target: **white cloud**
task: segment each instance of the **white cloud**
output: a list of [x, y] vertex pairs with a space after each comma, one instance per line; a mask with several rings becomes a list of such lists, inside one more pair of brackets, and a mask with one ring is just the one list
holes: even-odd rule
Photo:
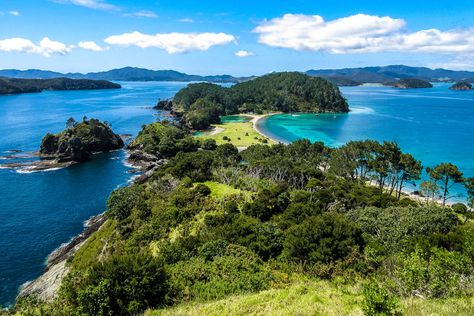
[[235, 56], [240, 57], [247, 57], [255, 55], [253, 52], [248, 51], [244, 50], [240, 50], [240, 51], [235, 52]]
[[280, 17], [265, 21], [252, 31], [259, 34], [259, 42], [268, 46], [286, 48], [297, 50], [322, 51], [335, 54], [357, 53], [394, 52], [454, 53], [474, 52], [474, 28], [443, 31], [436, 29], [431, 29], [414, 32], [408, 32], [405, 28], [407, 23], [402, 19], [395, 19], [387, 16], [383, 17], [359, 14], [330, 21], [326, 21], [319, 15], [287, 14]]
[[37, 44], [33, 43], [31, 40], [22, 38], [12, 38], [0, 40], [0, 51], [11, 52], [15, 52], [30, 53], [39, 54], [48, 57], [55, 54], [64, 55], [70, 53], [74, 46], [68, 46], [60, 42], [51, 40], [47, 37], [45, 37]]
[[142, 10], [129, 14], [125, 14], [128, 16], [132, 16], [148, 18], [158, 18], [158, 15], [152, 11], [146, 10]]
[[70, 4], [84, 7], [92, 9], [110, 11], [116, 11], [120, 9], [117, 6], [110, 4], [103, 0], [51, 0], [57, 3], [66, 4]]
[[204, 51], [208, 50], [212, 46], [228, 44], [235, 41], [237, 39], [232, 35], [221, 33], [171, 33], [150, 35], [137, 32], [127, 33], [111, 36], [105, 39], [105, 42], [112, 45], [118, 45], [126, 47], [133, 46], [137, 46], [143, 48], [153, 47], [163, 49], [171, 54], [178, 53], [182, 53], [195, 50]]
[[427, 66], [431, 68], [441, 68], [454, 70], [469, 71], [474, 71], [474, 54], [470, 54], [472, 55], [464, 55], [456, 56], [453, 58], [447, 61], [428, 64]]
[[9, 14], [13, 16], [20, 16], [21, 15], [19, 11], [9, 11]]
[[100, 52], [108, 49], [100, 46], [93, 41], [82, 41], [78, 43], [78, 47], [82, 48], [82, 49], [98, 52]]
[[194, 21], [193, 19], [189, 18], [182, 18], [178, 20], [178, 22], [185, 23], [193, 23]]

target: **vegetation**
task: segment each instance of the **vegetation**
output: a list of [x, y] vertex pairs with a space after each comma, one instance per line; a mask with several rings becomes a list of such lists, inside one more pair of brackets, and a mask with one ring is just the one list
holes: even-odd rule
[[461, 81], [456, 83], [450, 87], [450, 90], [455, 90], [464, 91], [473, 90], [473, 88], [472, 84], [466, 81]]
[[107, 122], [101, 122], [96, 119], [88, 119], [84, 117], [82, 122], [76, 122], [73, 118], [69, 118], [66, 123], [66, 129], [58, 134], [46, 134], [42, 140], [40, 150], [41, 157], [48, 159], [55, 159], [59, 161], [83, 161], [89, 159], [93, 153], [113, 150], [122, 148], [124, 143], [120, 136], [114, 133]]
[[120, 85], [108, 81], [102, 80], [74, 79], [64, 78], [42, 79], [26, 79], [8, 78], [0, 77], [0, 94], [12, 94], [36, 92], [40, 92], [44, 90], [78, 90], [101, 89], [117, 89], [122, 87]]
[[273, 111], [290, 112], [348, 112], [348, 105], [336, 86], [324, 79], [311, 77], [301, 73], [274, 73], [241, 83], [228, 88], [208, 83], [191, 84], [177, 93], [173, 100], [173, 112], [181, 114], [183, 122], [191, 129], [203, 129], [214, 123], [219, 123], [218, 116], [249, 112], [258, 113]]
[[421, 79], [413, 78], [406, 78], [400, 80], [396, 82], [386, 84], [398, 88], [406, 89], [419, 88], [433, 88], [433, 85], [428, 81], [426, 81]]
[[[199, 144], [200, 148], [177, 145], [171, 149], [163, 144], [180, 144], [192, 141], [183, 129], [164, 123], [155, 123], [144, 128], [133, 144], [158, 157], [168, 156], [169, 161], [158, 167], [146, 182], [118, 189], [111, 194], [107, 204], [107, 221], [103, 228], [95, 233], [68, 263], [70, 270], [54, 302], [20, 300], [12, 312], [45, 311], [54, 315], [135, 315], [149, 309], [148, 314], [339, 314], [370, 315], [427, 314], [439, 309], [439, 314], [457, 313], [468, 315], [474, 306], [474, 224], [466, 215], [471, 212], [465, 206], [425, 205], [399, 194], [407, 182], [419, 179], [423, 167], [416, 159], [400, 150], [395, 142], [355, 141], [336, 149], [302, 139], [289, 145], [253, 145], [240, 152], [231, 144]], [[434, 167], [444, 180], [456, 180], [454, 168]], [[470, 179], [466, 187], [473, 189]]]

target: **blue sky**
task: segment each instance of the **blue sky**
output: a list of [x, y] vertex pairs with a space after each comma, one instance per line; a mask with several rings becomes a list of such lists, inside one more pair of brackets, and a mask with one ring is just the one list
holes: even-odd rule
[[307, 70], [313, 68], [334, 68], [400, 64], [474, 70], [474, 1], [370, 1], [266, 0], [190, 1], [68, 0], [1, 0], [0, 5], [0, 68], [36, 68], [68, 72], [100, 71], [125, 66], [134, 66], [155, 69], [171, 69], [196, 74], [220, 74], [247, 75], [286, 70]]

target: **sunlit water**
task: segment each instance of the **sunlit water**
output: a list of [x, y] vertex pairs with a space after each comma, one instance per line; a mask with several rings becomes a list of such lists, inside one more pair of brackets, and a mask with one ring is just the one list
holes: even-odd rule
[[[318, 116], [314, 114], [287, 114], [271, 116], [259, 122], [259, 126], [264, 133], [283, 142], [290, 142], [298, 139], [305, 138], [315, 141], [323, 141], [327, 146], [336, 147], [342, 145], [351, 140], [374, 139], [380, 141], [396, 141], [404, 151], [410, 153], [423, 162], [423, 166], [433, 166], [442, 162], [451, 162], [457, 165], [465, 175], [470, 177], [474, 176], [474, 91], [451, 91], [448, 84], [435, 84], [434, 89], [422, 89], [404, 90], [387, 87], [347, 87], [340, 89], [350, 104], [351, 112], [347, 114], [336, 115], [328, 114]], [[462, 188], [458, 186], [454, 191], [457, 195], [463, 193]], [[461, 196], [454, 199], [462, 200]]]
[[[90, 161], [67, 168], [53, 171], [30, 173], [19, 173], [13, 170], [0, 169], [0, 305], [7, 305], [13, 303], [20, 285], [39, 276], [43, 270], [46, 257], [53, 250], [83, 230], [84, 221], [91, 217], [104, 211], [107, 197], [114, 188], [126, 183], [132, 177], [124, 163], [125, 151], [120, 151], [97, 155]], [[10, 96], [0, 96], [0, 156], [8, 155], [6, 151], [19, 149], [26, 152], [38, 150], [42, 136], [48, 132], [58, 132], [64, 129], [66, 120], [70, 117], [80, 120], [85, 116], [109, 122], [116, 133], [135, 135], [143, 125], [160, 118], [161, 112], [151, 109], [158, 99], [171, 97], [187, 83], [172, 83], [150, 82], [148, 83], [122, 83], [124, 88], [117, 90], [75, 91], [48, 92]], [[2, 164], [8, 160], [0, 160]]]

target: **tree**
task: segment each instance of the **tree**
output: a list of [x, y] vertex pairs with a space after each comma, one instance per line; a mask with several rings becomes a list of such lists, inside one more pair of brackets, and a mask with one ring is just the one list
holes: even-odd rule
[[415, 159], [412, 155], [408, 154], [402, 154], [400, 160], [401, 174], [398, 191], [397, 198], [400, 199], [402, 190], [403, 188], [403, 184], [408, 181], [412, 181], [419, 180], [421, 176], [421, 173], [423, 168], [421, 162]]
[[464, 183], [463, 174], [458, 168], [458, 167], [453, 164], [449, 163], [442, 163], [433, 168], [427, 168], [426, 170], [432, 180], [436, 182], [440, 187], [442, 191], [442, 195], [443, 201], [442, 205], [445, 207], [447, 199], [449, 199], [449, 192], [453, 185], [457, 183]]
[[467, 190], [468, 196], [469, 207], [474, 208], [474, 177], [473, 177], [466, 179], [466, 180], [464, 184]]
[[74, 118], [70, 117], [66, 122], [66, 125], [67, 129], [71, 129], [75, 127], [77, 124], [76, 120]]
[[422, 193], [426, 198], [426, 202], [429, 203], [429, 202], [434, 200], [436, 195], [439, 191], [440, 187], [439, 186], [436, 182], [432, 180], [427, 180], [429, 181], [424, 181], [420, 184], [420, 188]]

